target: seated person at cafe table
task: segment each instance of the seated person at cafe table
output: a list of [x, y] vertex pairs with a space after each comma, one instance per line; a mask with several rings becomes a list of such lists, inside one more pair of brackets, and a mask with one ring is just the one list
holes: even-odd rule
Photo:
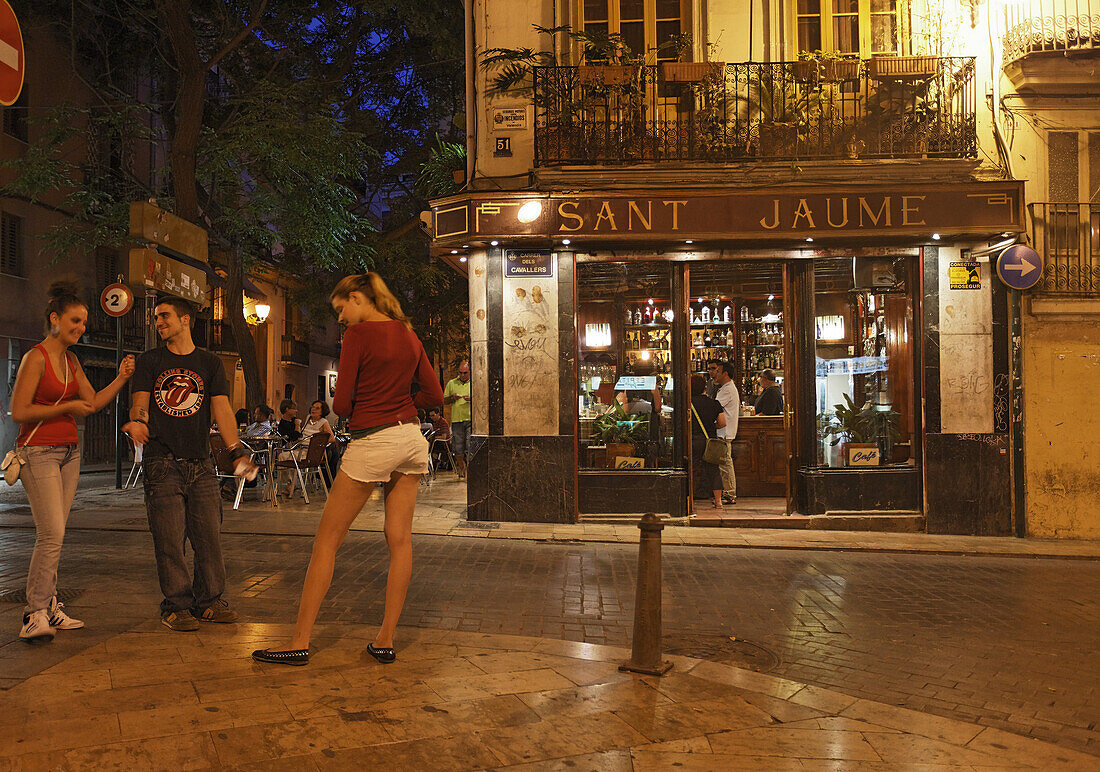
[[243, 437], [266, 437], [277, 433], [277, 427], [273, 420], [274, 412], [268, 405], [260, 405], [255, 408], [253, 415], [253, 422], [249, 424], [241, 435]]

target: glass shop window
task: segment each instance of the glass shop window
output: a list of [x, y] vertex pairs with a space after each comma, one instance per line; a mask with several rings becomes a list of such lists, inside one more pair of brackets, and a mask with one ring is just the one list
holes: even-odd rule
[[916, 437], [915, 408], [916, 381], [914, 357], [914, 303], [911, 259], [847, 258], [815, 261], [815, 376], [818, 465], [829, 467], [858, 466], [862, 467], [914, 464], [914, 450], [920, 439]]
[[669, 263], [581, 263], [577, 267], [578, 374], [579, 451], [578, 465], [588, 469], [657, 469], [673, 467], [674, 389], [679, 387], [672, 376], [672, 334], [671, 272]]

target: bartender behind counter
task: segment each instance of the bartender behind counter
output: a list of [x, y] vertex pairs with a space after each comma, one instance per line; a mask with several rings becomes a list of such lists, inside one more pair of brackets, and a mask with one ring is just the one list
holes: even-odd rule
[[782, 415], [784, 406], [782, 393], [777, 383], [774, 371], [770, 369], [765, 369], [760, 373], [759, 380], [762, 390], [755, 402], [754, 411], [756, 415], [778, 416]]

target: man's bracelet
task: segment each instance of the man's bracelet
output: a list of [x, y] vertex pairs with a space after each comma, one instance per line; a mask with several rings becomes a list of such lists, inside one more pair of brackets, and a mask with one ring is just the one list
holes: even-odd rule
[[143, 424], [148, 425], [148, 421], [146, 419], [140, 418], [132, 418], [131, 421], [143, 423]]

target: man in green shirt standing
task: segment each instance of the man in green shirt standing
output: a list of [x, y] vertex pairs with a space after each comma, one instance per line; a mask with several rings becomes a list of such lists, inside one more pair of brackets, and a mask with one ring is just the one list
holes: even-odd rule
[[451, 424], [451, 445], [457, 468], [458, 478], [463, 481], [466, 477], [466, 452], [471, 426], [470, 379], [470, 363], [464, 360], [459, 364], [458, 377], [451, 380], [446, 384], [444, 392], [444, 402], [451, 406], [450, 418]]

